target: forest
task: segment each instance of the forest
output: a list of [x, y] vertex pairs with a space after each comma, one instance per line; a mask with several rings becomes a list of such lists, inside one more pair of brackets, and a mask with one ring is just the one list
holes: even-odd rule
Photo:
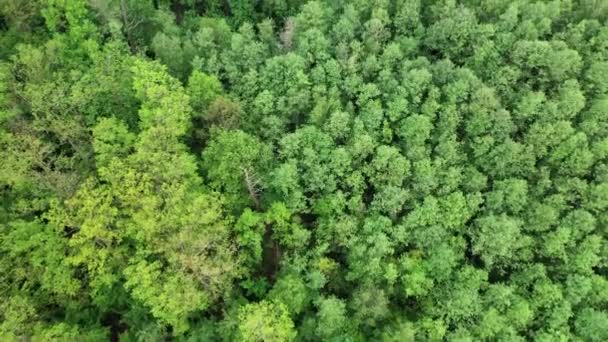
[[483, 341], [608, 341], [608, 0], [0, 0], [0, 341], [328, 341], [332, 342]]

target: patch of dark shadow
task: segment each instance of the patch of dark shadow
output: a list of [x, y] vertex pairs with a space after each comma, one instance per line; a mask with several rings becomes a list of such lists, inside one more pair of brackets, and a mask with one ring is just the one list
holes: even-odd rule
[[171, 10], [175, 15], [176, 22], [178, 25], [182, 23], [184, 16], [185, 13], [187, 9], [186, 5], [181, 2], [183, 1], [179, 1], [173, 0], [171, 3], [170, 8]]
[[151, 49], [146, 49], [144, 55], [145, 53], [145, 56], [151, 59], [155, 59], [156, 55]]
[[118, 342], [120, 339], [120, 334], [124, 332], [128, 329], [128, 325], [121, 321], [122, 315], [116, 312], [108, 312], [102, 317], [101, 322], [102, 325], [108, 327], [110, 331], [110, 342]]
[[263, 238], [263, 243], [262, 262], [261, 266], [260, 273], [268, 279], [269, 283], [273, 283], [280, 268], [281, 251], [278, 242], [273, 239], [272, 234], [273, 233], [272, 226], [267, 226]]
[[508, 281], [513, 273], [513, 269], [510, 267], [493, 267], [490, 271], [488, 277], [488, 279], [489, 283], [493, 284], [500, 283], [504, 283]]
[[367, 206], [369, 206], [372, 202], [374, 198], [374, 195], [376, 192], [373, 186], [372, 185], [368, 185], [365, 190], [363, 194], [363, 203]]
[[301, 213], [297, 215], [300, 217], [301, 223], [304, 227], [308, 228], [312, 228], [316, 226], [317, 216], [316, 214], [310, 213]]
[[406, 316], [409, 320], [413, 321], [417, 320], [420, 316], [420, 312], [422, 312], [420, 309], [420, 305], [418, 301], [415, 297], [407, 297], [406, 299], [402, 301], [403, 303], [402, 307], [405, 309]]
[[465, 250], [465, 257], [470, 263], [472, 265], [477, 268], [481, 269], [485, 268], [485, 263], [481, 258], [481, 257], [473, 252], [472, 245], [471, 237], [470, 236], [465, 234], [464, 237], [467, 243], [467, 247]]
[[64, 226], [63, 233], [64, 231], [64, 237], [68, 238], [69, 239], [77, 232], [79, 231], [79, 228], [77, 227]]

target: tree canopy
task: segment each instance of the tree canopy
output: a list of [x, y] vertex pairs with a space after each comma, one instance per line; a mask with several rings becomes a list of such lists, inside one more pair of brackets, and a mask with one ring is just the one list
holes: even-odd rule
[[341, 1], [319, 0], [0, 0], [0, 340], [187, 341], [608, 341], [608, 2], [593, 0], [364, 0]]

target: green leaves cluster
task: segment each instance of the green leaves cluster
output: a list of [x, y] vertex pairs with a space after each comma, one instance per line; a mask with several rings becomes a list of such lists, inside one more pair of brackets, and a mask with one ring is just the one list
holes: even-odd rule
[[0, 337], [7, 340], [98, 340], [313, 341], [564, 340], [605, 341], [608, 316], [608, 9], [602, 2], [582, 0], [526, 1], [383, 0], [377, 1], [209, 1], [187, 0], [36, 1], [6, 0], [0, 4]]

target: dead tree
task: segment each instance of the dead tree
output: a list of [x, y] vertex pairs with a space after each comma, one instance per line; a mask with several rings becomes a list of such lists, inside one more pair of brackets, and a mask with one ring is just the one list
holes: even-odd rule
[[279, 36], [281, 42], [280, 47], [287, 51], [291, 50], [293, 42], [293, 38], [295, 29], [295, 19], [292, 17], [288, 17], [285, 21], [284, 27]]
[[258, 177], [256, 177], [255, 173], [249, 168], [243, 168], [244, 178], [245, 184], [248, 191], [250, 197], [255, 204], [256, 209], [259, 210], [261, 209], [261, 204], [259, 198], [260, 193], [261, 189]]
[[136, 52], [138, 48], [137, 43], [133, 36], [133, 32], [139, 25], [143, 23], [144, 19], [138, 17], [131, 12], [133, 12], [126, 0], [121, 0], [119, 5], [119, 14], [122, 25], [123, 30], [126, 35], [127, 41], [132, 53]]

